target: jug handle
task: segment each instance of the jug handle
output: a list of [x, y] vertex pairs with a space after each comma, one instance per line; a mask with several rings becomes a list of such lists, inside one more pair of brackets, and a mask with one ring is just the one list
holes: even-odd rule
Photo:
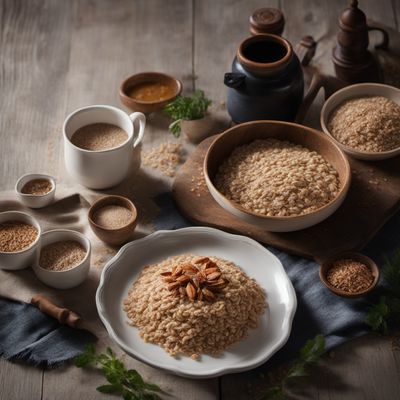
[[[137, 144], [138, 146], [142, 140], [144, 135], [144, 131], [146, 124], [146, 118], [144, 114], [140, 112], [135, 112], [131, 114], [130, 113], [129, 117], [132, 122], [133, 128], [133, 135], [134, 139], [133, 144], [133, 148], [136, 148]], [[135, 134], [134, 130], [135, 130], [134, 124], [136, 120], [139, 120], [139, 131], [135, 138]]]
[[225, 73], [224, 78], [224, 84], [229, 87], [232, 88], [237, 88], [241, 86], [244, 82], [246, 78], [245, 74], [232, 72], [230, 73]]
[[368, 32], [376, 30], [381, 32], [383, 36], [382, 42], [379, 44], [375, 45], [375, 49], [378, 49], [387, 50], [389, 46], [389, 36], [387, 31], [382, 28], [374, 26], [368, 26]]
[[315, 73], [313, 76], [311, 83], [307, 92], [302, 102], [295, 119], [295, 123], [303, 123], [304, 120], [308, 112], [310, 107], [314, 101], [321, 88], [323, 88], [325, 93], [325, 100], [338, 90], [346, 86], [346, 83], [332, 76]]

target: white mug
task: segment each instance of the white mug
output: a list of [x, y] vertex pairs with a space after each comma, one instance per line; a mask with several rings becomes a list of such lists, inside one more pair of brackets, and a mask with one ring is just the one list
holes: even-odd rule
[[[136, 148], [142, 140], [146, 123], [145, 115], [139, 112], [132, 113], [128, 116], [125, 112], [115, 107], [106, 105], [94, 105], [78, 109], [70, 114], [66, 119], [63, 126], [64, 144], [64, 153], [66, 168], [70, 175], [79, 183], [91, 189], [105, 189], [119, 184], [127, 175], [132, 164], [132, 157], [139, 157], [138, 153], [132, 151], [132, 148]], [[80, 127], [96, 123], [107, 123], [115, 125], [123, 129], [128, 135], [128, 139], [124, 143], [117, 147], [99, 151], [92, 151], [83, 149], [74, 145], [71, 141], [71, 137]], [[139, 132], [135, 135], [134, 121], [139, 120]]]

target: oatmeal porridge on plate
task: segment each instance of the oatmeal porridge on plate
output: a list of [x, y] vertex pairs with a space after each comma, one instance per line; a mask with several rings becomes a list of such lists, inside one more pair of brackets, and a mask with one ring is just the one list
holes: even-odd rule
[[120, 251], [104, 268], [96, 297], [98, 312], [111, 338], [129, 355], [153, 366], [158, 367], [179, 375], [196, 378], [204, 378], [251, 369], [263, 363], [282, 347], [289, 335], [296, 307], [296, 298], [294, 290], [279, 260], [271, 253], [252, 239], [204, 227], [193, 227], [170, 231], [158, 231], [144, 238], [127, 244]]

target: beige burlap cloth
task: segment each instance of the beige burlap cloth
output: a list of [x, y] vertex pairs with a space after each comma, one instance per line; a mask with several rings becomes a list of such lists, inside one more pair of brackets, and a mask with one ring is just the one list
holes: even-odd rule
[[[88, 224], [87, 213], [91, 203], [96, 199], [104, 195], [81, 188], [79, 193], [74, 189], [57, 186], [55, 203], [44, 208], [35, 210], [23, 206], [17, 199], [14, 191], [0, 192], [0, 212], [13, 210], [25, 212], [33, 216], [39, 221], [43, 232], [52, 229], [66, 228], [81, 232], [90, 239], [92, 247], [90, 272], [86, 281], [76, 288], [65, 290], [54, 289], [47, 286], [39, 281], [30, 267], [24, 270], [14, 271], [0, 270], [0, 295], [18, 300], [29, 302], [33, 295], [40, 293], [46, 295], [56, 304], [70, 309], [80, 314], [84, 321], [84, 327], [90, 330], [98, 336], [103, 338], [106, 333], [102, 326], [96, 310], [95, 295], [102, 269], [107, 262], [115, 255], [119, 248], [106, 245], [97, 238]], [[135, 238], [142, 237], [152, 231], [149, 209], [153, 208], [152, 213], [156, 212], [148, 200], [134, 201], [138, 208], [139, 224], [135, 232]], [[118, 194], [129, 194], [124, 191], [119, 190]], [[147, 203], [147, 210], [141, 205]]]

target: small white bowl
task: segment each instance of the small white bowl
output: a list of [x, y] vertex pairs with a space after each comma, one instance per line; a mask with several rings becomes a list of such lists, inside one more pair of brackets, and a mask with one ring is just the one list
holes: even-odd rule
[[376, 161], [391, 158], [400, 155], [400, 147], [389, 151], [379, 152], [369, 152], [358, 150], [343, 144], [336, 140], [331, 134], [328, 129], [328, 121], [331, 114], [340, 104], [347, 100], [354, 98], [366, 96], [381, 96], [389, 99], [400, 105], [400, 89], [388, 85], [373, 83], [362, 83], [348, 86], [336, 92], [326, 100], [321, 111], [320, 121], [323, 131], [331, 137], [343, 151], [354, 158], [363, 160]]
[[9, 211], [0, 213], [0, 224], [9, 221], [20, 221], [34, 226], [38, 231], [37, 239], [26, 249], [16, 252], [0, 252], [0, 269], [11, 270], [18, 270], [23, 269], [33, 264], [41, 238], [41, 228], [37, 220], [28, 214], [17, 211]]
[[65, 229], [55, 229], [43, 233], [40, 248], [52, 243], [60, 241], [77, 241], [83, 246], [87, 254], [81, 262], [81, 263], [71, 269], [63, 271], [54, 271], [42, 268], [39, 263], [40, 257], [40, 251], [37, 252], [35, 263], [33, 265], [33, 269], [38, 279], [47, 285], [59, 289], [69, 289], [78, 286], [87, 278], [90, 267], [91, 243], [87, 237], [77, 231]]
[[[15, 188], [16, 193], [19, 200], [26, 206], [32, 208], [42, 208], [52, 203], [54, 200], [56, 189], [56, 182], [55, 178], [49, 175], [41, 174], [27, 174], [20, 177], [17, 182]], [[43, 195], [39, 195], [27, 194], [21, 192], [23, 187], [26, 183], [36, 179], [45, 179], [50, 181], [52, 185], [52, 189], [47, 193]]]

